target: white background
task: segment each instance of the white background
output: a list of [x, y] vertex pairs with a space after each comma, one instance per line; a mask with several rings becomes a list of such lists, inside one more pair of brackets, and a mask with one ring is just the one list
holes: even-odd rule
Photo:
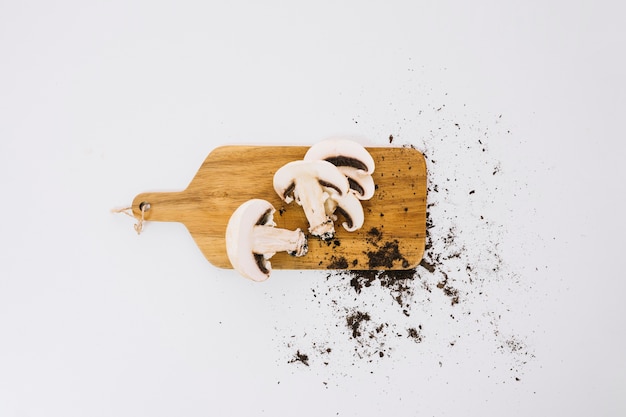
[[[0, 415], [5, 416], [410, 415], [625, 415], [626, 381], [623, 254], [625, 178], [623, 120], [626, 109], [624, 6], [615, 1], [446, 2], [434, 1], [337, 2], [167, 1], [4, 1], [0, 6]], [[448, 216], [478, 208], [492, 211], [506, 264], [524, 284], [500, 284], [498, 313], [508, 313], [501, 327], [523, 336], [532, 359], [511, 374], [507, 354], [495, 358], [487, 345], [467, 343], [462, 349], [439, 351], [448, 341], [431, 330], [418, 352], [400, 344], [394, 357], [374, 362], [334, 359], [329, 367], [289, 363], [292, 333], [311, 331], [324, 332], [324, 306], [311, 302], [310, 287], [324, 288], [326, 273], [276, 271], [268, 282], [257, 285], [207, 263], [182, 224], [148, 224], [142, 236], [135, 235], [130, 218], [109, 211], [127, 205], [140, 191], [184, 189], [210, 150], [222, 144], [308, 144], [335, 135], [353, 135], [369, 145], [386, 146], [388, 138], [436, 153], [441, 162], [454, 161], [449, 171], [460, 180], [477, 174], [477, 160], [459, 154], [465, 135], [450, 143], [436, 135], [439, 128], [454, 129], [453, 121], [490, 131], [489, 157], [502, 169], [502, 185], [481, 202], [465, 203], [467, 191], [450, 192]], [[473, 231], [473, 255], [485, 250], [480, 232]], [[335, 351], [348, 339], [336, 339]]]

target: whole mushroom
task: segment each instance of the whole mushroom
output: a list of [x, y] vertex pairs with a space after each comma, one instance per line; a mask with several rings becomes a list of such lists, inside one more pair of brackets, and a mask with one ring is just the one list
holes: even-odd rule
[[344, 196], [349, 190], [349, 184], [347, 178], [332, 163], [321, 160], [304, 161], [300, 160], [289, 162], [276, 171], [273, 180], [273, 185], [277, 194], [288, 204], [295, 200], [303, 209], [309, 224], [309, 232], [313, 235], [325, 240], [333, 239], [335, 231], [333, 221], [325, 209], [324, 203], [332, 195]]
[[225, 235], [227, 254], [233, 268], [245, 277], [255, 281], [264, 281], [269, 278], [272, 269], [269, 259], [277, 252], [285, 251], [294, 256], [304, 256], [308, 250], [307, 238], [299, 228], [294, 231], [274, 227], [273, 215], [275, 208], [268, 201], [260, 199], [253, 199], [245, 202], [236, 209], [231, 216], [227, 226]]

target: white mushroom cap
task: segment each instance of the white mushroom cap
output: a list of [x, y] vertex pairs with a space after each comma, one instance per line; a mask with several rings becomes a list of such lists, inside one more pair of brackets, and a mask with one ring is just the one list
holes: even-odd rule
[[358, 169], [367, 174], [372, 174], [375, 169], [375, 163], [369, 152], [360, 143], [347, 139], [328, 139], [319, 142], [309, 148], [303, 160], [325, 160], [332, 163], [337, 166], [350, 166]]
[[293, 231], [274, 227], [273, 216], [275, 209], [270, 202], [260, 199], [251, 199], [240, 205], [232, 214], [226, 229], [225, 235], [227, 254], [233, 268], [245, 277], [255, 281], [263, 281], [269, 278], [271, 271], [271, 264], [269, 260], [277, 251], [285, 251], [295, 256], [302, 256], [306, 254], [308, 249], [306, 237], [300, 229]]
[[285, 202], [289, 203], [294, 200], [302, 207], [309, 224], [309, 231], [314, 235], [326, 240], [334, 237], [334, 225], [324, 208], [324, 201], [331, 195], [343, 196], [349, 192], [349, 183], [345, 175], [340, 172], [338, 168], [331, 163], [321, 160], [305, 161], [301, 160], [289, 162], [276, 171], [273, 181], [273, 185], [276, 192]]

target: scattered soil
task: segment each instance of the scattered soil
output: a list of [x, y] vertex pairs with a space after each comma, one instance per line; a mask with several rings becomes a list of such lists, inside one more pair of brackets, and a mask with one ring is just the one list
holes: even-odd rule
[[361, 326], [362, 322], [371, 320], [370, 314], [357, 311], [347, 317], [346, 318], [347, 326], [351, 329], [353, 338], [356, 339], [361, 336]]
[[422, 328], [421, 325], [417, 329], [413, 327], [407, 329], [408, 337], [417, 343], [421, 343], [423, 341], [423, 337], [421, 333]]
[[302, 353], [298, 350], [295, 355], [289, 362], [290, 363], [301, 363], [307, 366], [311, 366], [309, 364], [309, 356], [307, 355]]
[[365, 286], [365, 288], [370, 287], [379, 274], [379, 271], [373, 270], [364, 270], [357, 273], [350, 273], [350, 285], [353, 287], [357, 294], [361, 293], [361, 291]]
[[399, 249], [399, 241], [395, 239], [382, 242], [383, 238], [382, 232], [377, 227], [372, 227], [367, 233], [367, 243], [373, 248], [366, 253], [368, 260], [368, 267], [372, 270], [376, 270], [380, 268], [394, 268], [396, 261], [404, 269], [408, 268], [409, 264], [408, 260], [402, 255]]
[[347, 259], [343, 256], [339, 257], [332, 256], [330, 262], [327, 267], [329, 269], [346, 269], [349, 267]]
[[403, 268], [409, 267], [409, 263], [399, 251], [399, 240], [386, 241], [381, 247], [376, 250], [369, 251], [367, 252], [368, 260], [368, 265], [370, 269], [374, 269], [382, 267], [389, 268], [393, 268], [396, 261], [400, 261]]
[[[325, 279], [311, 284], [314, 304], [324, 316], [318, 327], [299, 329], [300, 336], [291, 336], [288, 348], [299, 347], [288, 363], [319, 364], [329, 368], [336, 357], [338, 365], [368, 363], [394, 359], [398, 349], [421, 349], [425, 346], [438, 353], [431, 359], [443, 367], [446, 351], [467, 345], [472, 338], [491, 341], [493, 351], [508, 356], [506, 371], [512, 380], [519, 381], [525, 364], [534, 357], [524, 335], [501, 327], [501, 316], [510, 311], [509, 307], [489, 296], [491, 287], [505, 288], [512, 293], [519, 293], [522, 283], [517, 272], [509, 269], [500, 248], [507, 230], [490, 216], [491, 210], [501, 192], [505, 171], [500, 162], [491, 157], [488, 144], [491, 136], [510, 135], [510, 130], [498, 129], [501, 118], [496, 124], [485, 127], [473, 125], [468, 121], [445, 120], [446, 106], [430, 108], [430, 116], [446, 128], [430, 130], [429, 136], [418, 149], [425, 155], [428, 170], [425, 251], [420, 264], [411, 270], [398, 240], [384, 233], [384, 229], [373, 227], [366, 232], [368, 270], [351, 270], [359, 261], [341, 256], [331, 257]], [[448, 143], [442, 148], [459, 150], [453, 154], [438, 151], [443, 141], [455, 141], [456, 148]], [[399, 135], [389, 134], [388, 143], [397, 142]], [[341, 242], [336, 239], [325, 243], [340, 246]], [[414, 144], [403, 145], [416, 148]]]

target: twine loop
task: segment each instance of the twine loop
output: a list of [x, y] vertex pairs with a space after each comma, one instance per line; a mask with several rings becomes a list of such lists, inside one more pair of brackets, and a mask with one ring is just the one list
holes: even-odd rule
[[[150, 203], [146, 202], [141, 202], [139, 208], [141, 213], [141, 217], [137, 219], [137, 223], [133, 225], [134, 230], [136, 231], [138, 235], [143, 231], [143, 227], [145, 219], [145, 214], [150, 208]], [[112, 212], [117, 213], [121, 213], [125, 214], [134, 219], [136, 218], [133, 213], [132, 206], [131, 207], [127, 207], [119, 209], [113, 209]]]

